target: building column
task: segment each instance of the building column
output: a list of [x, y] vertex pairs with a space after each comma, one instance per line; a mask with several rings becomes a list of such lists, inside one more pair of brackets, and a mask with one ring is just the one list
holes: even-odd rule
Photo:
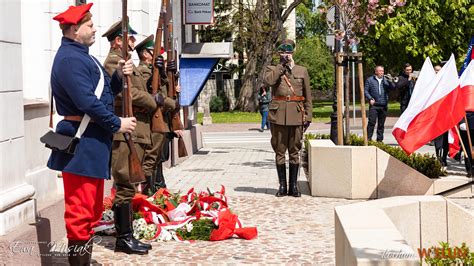
[[34, 187], [25, 183], [25, 150], [23, 96], [22, 66], [21, 17], [21, 1], [2, 1], [0, 4], [0, 57], [4, 63], [0, 65], [0, 111], [1, 115], [0, 124], [0, 235], [4, 235], [15, 227], [27, 221], [34, 221], [34, 204], [32, 198], [35, 192]]

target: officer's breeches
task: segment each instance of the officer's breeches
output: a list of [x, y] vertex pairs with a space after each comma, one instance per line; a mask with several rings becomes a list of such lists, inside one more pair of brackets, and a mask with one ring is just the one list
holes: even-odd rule
[[287, 126], [279, 125], [272, 123], [270, 128], [272, 136], [271, 139], [271, 144], [273, 149], [275, 153], [275, 160], [278, 165], [285, 164], [285, 156], [287, 149], [289, 156], [289, 162], [292, 164], [299, 164], [299, 152], [302, 146], [301, 141], [303, 133], [303, 126]]
[[94, 234], [93, 228], [94, 228], [102, 217], [103, 203], [104, 179], [93, 178], [74, 174], [66, 172], [62, 172], [64, 189], [65, 209], [64, 217], [65, 221], [67, 236], [68, 240], [89, 240]]
[[143, 164], [143, 169], [146, 176], [152, 176], [153, 172], [156, 168], [157, 164], [161, 161], [161, 154], [163, 146], [165, 142], [165, 134], [161, 133], [151, 133], [152, 143], [152, 145], [149, 145], [145, 151], [145, 156]]
[[[130, 203], [136, 192], [136, 186], [130, 183], [129, 176], [129, 167], [128, 160], [129, 150], [126, 142], [120, 141], [114, 141], [112, 149], [112, 174], [116, 188], [116, 193], [114, 201], [114, 204]], [[147, 146], [146, 144], [135, 143], [135, 147], [140, 161], [143, 161], [144, 153]]]

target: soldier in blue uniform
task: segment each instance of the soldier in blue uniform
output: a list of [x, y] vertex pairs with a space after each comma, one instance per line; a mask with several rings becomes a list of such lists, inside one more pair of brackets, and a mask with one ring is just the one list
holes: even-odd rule
[[[59, 22], [63, 35], [62, 41], [54, 60], [51, 75], [51, 86], [58, 114], [65, 118], [57, 124], [56, 132], [65, 135], [74, 136], [84, 115], [90, 116], [91, 120], [82, 135], [73, 155], [56, 151], [52, 152], [48, 162], [48, 168], [62, 172], [64, 186], [65, 208], [65, 220], [68, 242], [68, 260], [71, 265], [89, 265], [91, 257], [93, 228], [101, 217], [103, 206], [103, 195], [104, 179], [110, 179], [110, 158], [113, 133], [124, 132], [133, 132], [136, 125], [136, 118], [122, 118], [114, 115], [114, 95], [122, 90], [121, 79], [124, 74], [129, 76], [132, 72], [132, 61], [120, 61], [116, 72], [110, 77], [97, 60], [89, 54], [89, 48], [95, 41], [95, 30], [90, 11], [92, 3], [80, 6], [73, 6], [53, 18]], [[94, 93], [103, 72], [103, 91], [99, 99]]]

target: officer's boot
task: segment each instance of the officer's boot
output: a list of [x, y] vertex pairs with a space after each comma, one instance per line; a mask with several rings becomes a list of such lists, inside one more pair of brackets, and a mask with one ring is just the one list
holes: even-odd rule
[[131, 207], [130, 203], [123, 204], [114, 204], [114, 214], [116, 233], [116, 239], [115, 252], [123, 252], [129, 254], [137, 254], [141, 255], [148, 254], [148, 249], [140, 246], [137, 242], [138, 242], [133, 236], [132, 226]]
[[90, 265], [92, 250], [92, 248], [93, 242], [88, 240], [68, 240], [68, 259], [69, 265], [74, 266], [79, 266]]
[[159, 190], [161, 188], [166, 188], [166, 185], [163, 173], [163, 166], [162, 162], [161, 162], [157, 164], [157, 168], [155, 174], [155, 181], [154, 186], [156, 190]]
[[289, 166], [289, 188], [288, 195], [290, 196], [297, 197], [301, 197], [301, 194], [298, 189], [297, 182], [298, 172], [300, 164], [294, 164], [290, 163]]
[[284, 164], [278, 165], [280, 164], [276, 164], [277, 171], [279, 183], [279, 188], [277, 194], [276, 192], [276, 197], [280, 197], [288, 195], [287, 194], [287, 190], [286, 171], [286, 165]]

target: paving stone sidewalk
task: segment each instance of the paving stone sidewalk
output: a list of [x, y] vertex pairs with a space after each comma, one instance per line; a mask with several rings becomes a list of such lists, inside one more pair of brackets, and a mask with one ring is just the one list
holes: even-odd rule
[[[173, 241], [167, 242], [152, 242], [153, 250], [147, 255], [143, 256], [114, 253], [115, 237], [97, 237], [92, 259], [96, 265], [110, 265], [139, 264], [143, 265], [164, 264], [232, 264], [298, 264], [335, 265], [334, 230], [334, 207], [359, 202], [355, 200], [315, 197], [310, 196], [307, 180], [302, 172], [297, 182], [303, 194], [301, 198], [286, 197], [278, 198], [274, 196], [278, 185], [276, 171], [274, 165], [274, 154], [269, 144], [270, 136], [268, 130], [262, 133], [252, 130], [256, 124], [242, 124], [238, 125], [219, 125], [203, 128], [205, 143], [205, 147], [178, 166], [164, 171], [170, 190], [184, 192], [193, 187], [197, 190], [207, 189], [218, 190], [221, 185], [225, 186], [231, 210], [237, 214], [245, 226], [257, 226], [259, 237], [253, 240], [233, 239], [217, 242], [200, 241], [190, 244]], [[39, 260], [26, 255], [22, 257], [8, 252], [8, 243], [4, 242], [0, 247], [0, 258], [2, 262], [18, 264], [38, 264]], [[41, 259], [41, 262], [48, 261], [56, 265], [67, 264], [67, 259], [62, 252], [51, 253], [51, 260]], [[474, 208], [472, 199], [460, 199], [454, 201], [473, 212]], [[310, 130], [324, 130], [329, 128], [328, 124], [315, 123]], [[63, 221], [51, 220], [51, 231], [57, 230], [58, 226], [64, 227]], [[232, 141], [218, 143], [221, 136]], [[386, 135], [390, 134], [390, 130], [386, 129]], [[62, 213], [64, 209], [57, 209]], [[218, 141], [213, 142], [211, 137]]]
[[256, 263], [263, 264], [304, 263], [322, 265], [334, 265], [334, 206], [357, 202], [343, 199], [317, 198], [309, 196], [309, 189], [304, 174], [300, 175], [299, 184], [304, 195], [300, 198], [286, 197], [276, 199], [277, 178], [274, 163], [274, 155], [268, 142], [251, 145], [231, 145], [206, 147], [178, 166], [167, 170], [165, 174], [168, 186], [173, 190], [187, 191], [191, 186], [200, 191], [208, 187], [212, 190], [220, 189], [221, 184], [225, 186], [230, 208], [237, 214], [245, 226], [256, 226], [258, 231], [258, 238], [253, 240], [234, 239], [217, 242], [207, 242], [201, 241], [191, 244], [172, 242], [153, 242], [153, 249], [148, 256], [132, 256], [113, 252], [114, 238], [105, 237], [95, 248], [93, 258], [99, 263], [107, 264], [117, 262], [145, 263], [241, 264]]

